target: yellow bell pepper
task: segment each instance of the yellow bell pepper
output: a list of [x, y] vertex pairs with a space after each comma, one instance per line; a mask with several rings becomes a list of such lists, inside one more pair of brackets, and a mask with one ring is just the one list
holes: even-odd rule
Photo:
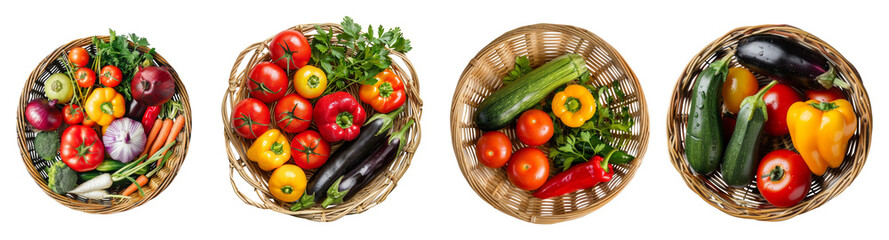
[[288, 161], [291, 157], [291, 148], [286, 136], [276, 129], [270, 129], [256, 139], [247, 152], [248, 159], [257, 163], [262, 170], [269, 171], [279, 167]]
[[112, 88], [99, 88], [93, 90], [83, 105], [85, 111], [89, 118], [97, 124], [101, 126], [106, 126], [110, 125], [112, 121], [125, 115], [126, 109], [124, 97]]
[[578, 85], [569, 85], [565, 90], [557, 93], [552, 102], [552, 109], [555, 116], [559, 117], [564, 124], [569, 127], [579, 127], [594, 116], [596, 105], [595, 99], [589, 91], [585, 87]]
[[847, 100], [841, 99], [827, 103], [811, 100], [804, 102], [797, 102], [790, 106], [787, 113], [787, 122], [793, 144], [805, 161], [812, 173], [822, 176], [828, 167], [833, 168], [839, 167], [845, 156], [848, 141], [857, 128], [857, 117], [851, 105]]
[[293, 202], [298, 200], [303, 194], [307, 184], [307, 180], [303, 170], [297, 166], [292, 164], [285, 164], [274, 171], [270, 177], [268, 183], [269, 191], [273, 197], [281, 201], [288, 202]]

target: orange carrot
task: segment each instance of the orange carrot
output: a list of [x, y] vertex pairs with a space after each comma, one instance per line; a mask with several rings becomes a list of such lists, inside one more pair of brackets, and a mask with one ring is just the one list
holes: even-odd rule
[[[185, 121], [185, 119], [183, 115], [179, 115], [175, 120], [164, 144], [164, 146], [174, 141], [178, 136], [184, 125]], [[164, 152], [163, 152], [162, 156], [165, 156], [167, 151], [169, 151], [169, 149]]]
[[143, 186], [148, 182], [148, 178], [144, 175], [140, 175], [135, 181], [139, 184], [138, 188], [135, 184], [132, 184], [121, 193], [120, 195], [124, 196], [128, 196], [136, 191], [139, 187]]
[[151, 149], [148, 153], [147, 155], [150, 156], [154, 155], [154, 153], [158, 151], [160, 148], [164, 146], [165, 140], [169, 134], [171, 128], [174, 122], [170, 119], [165, 119], [163, 122], [162, 127], [157, 137], [155, 142], [153, 144]]
[[144, 156], [148, 153], [154, 142], [160, 130], [162, 123], [163, 119], [156, 119], [156, 120], [148, 136], [147, 141], [145, 147], [143, 151], [140, 155], [140, 157]]

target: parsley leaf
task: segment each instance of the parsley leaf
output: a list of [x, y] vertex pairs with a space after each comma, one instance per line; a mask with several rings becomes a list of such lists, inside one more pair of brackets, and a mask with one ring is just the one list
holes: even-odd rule
[[503, 78], [503, 82], [507, 84], [512, 82], [525, 75], [533, 70], [530, 65], [530, 62], [527, 56], [520, 56], [515, 58], [515, 65], [513, 69], [508, 72], [508, 75]]

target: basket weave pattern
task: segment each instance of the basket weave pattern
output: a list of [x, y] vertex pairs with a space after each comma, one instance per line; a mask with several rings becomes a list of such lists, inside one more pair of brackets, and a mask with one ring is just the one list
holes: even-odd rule
[[[788, 25], [763, 25], [737, 28], [711, 43], [693, 58], [680, 77], [675, 87], [667, 119], [667, 136], [670, 149], [671, 161], [686, 183], [692, 190], [711, 205], [732, 216], [767, 221], [779, 221], [788, 219], [811, 210], [820, 206], [839, 194], [854, 180], [864, 165], [870, 144], [872, 118], [869, 98], [856, 69], [837, 51], [825, 42], [802, 30]], [[828, 59], [831, 65], [835, 66], [839, 77], [851, 84], [851, 88], [843, 90], [859, 118], [857, 130], [849, 141], [848, 148], [844, 161], [839, 168], [830, 169], [822, 176], [813, 175], [812, 188], [803, 201], [793, 207], [779, 208], [768, 203], [758, 192], [755, 181], [742, 188], [728, 186], [723, 180], [719, 171], [706, 175], [699, 175], [690, 168], [685, 157], [684, 147], [687, 119], [693, 84], [698, 74], [715, 61], [734, 49], [740, 39], [753, 34], [773, 34], [789, 38], [819, 53]], [[759, 158], [772, 150], [781, 149], [794, 149], [789, 136], [775, 138], [764, 133], [765, 137]], [[755, 73], [761, 86], [767, 83], [770, 79]], [[732, 59], [730, 66], [735, 67], [741, 66], [736, 60]]]
[[[294, 216], [320, 222], [334, 221], [346, 215], [360, 213], [384, 201], [408, 168], [420, 141], [420, 120], [422, 109], [422, 101], [419, 95], [419, 82], [413, 66], [404, 54], [390, 50], [390, 57], [394, 58], [391, 68], [404, 83], [407, 97], [404, 111], [398, 115], [392, 129], [400, 129], [412, 118], [416, 122], [408, 129], [404, 150], [389, 167], [362, 190], [346, 202], [326, 208], [317, 207], [290, 212], [290, 204], [279, 201], [270, 195], [267, 181], [272, 173], [261, 170], [256, 163], [246, 159], [246, 151], [252, 141], [239, 137], [230, 126], [230, 112], [238, 102], [249, 97], [247, 85], [247, 76], [254, 65], [266, 61], [270, 61], [269, 49], [268, 45], [272, 38], [263, 41], [252, 44], [239, 54], [230, 73], [229, 86], [222, 103], [222, 117], [225, 128], [226, 151], [230, 162], [230, 180], [235, 193], [244, 203], [263, 209], [267, 209]], [[252, 187], [259, 201], [253, 200], [239, 188], [235, 180], [235, 172]], [[310, 42], [316, 32], [313, 24], [296, 25], [290, 29], [302, 32]], [[342, 32], [342, 27], [337, 23], [318, 24], [322, 29], [336, 33]], [[357, 97], [359, 85], [355, 84], [346, 91]], [[362, 103], [368, 117], [376, 113], [369, 105]], [[336, 151], [340, 144], [331, 144], [331, 152]], [[287, 93], [295, 93], [293, 86], [289, 84]], [[310, 178], [315, 170], [306, 170], [306, 175]], [[290, 140], [296, 134], [285, 133]], [[271, 123], [276, 122], [273, 115]], [[314, 123], [310, 129], [316, 129]], [[271, 128], [278, 128], [274, 123]], [[401, 64], [396, 60], [401, 60]]]
[[[601, 207], [613, 198], [626, 186], [641, 164], [648, 142], [648, 117], [645, 98], [637, 78], [621, 56], [607, 43], [589, 31], [572, 26], [549, 24], [538, 24], [518, 28], [502, 35], [485, 47], [471, 60], [461, 76], [454, 95], [451, 110], [451, 131], [454, 150], [461, 170], [472, 189], [484, 200], [500, 211], [522, 220], [534, 223], [555, 223], [581, 217]], [[476, 142], [483, 132], [475, 126], [474, 119], [478, 104], [485, 98], [503, 85], [502, 79], [513, 67], [516, 56], [527, 56], [534, 68], [567, 53], [577, 53], [584, 57], [586, 65], [592, 74], [593, 86], [611, 85], [615, 81], [619, 82], [620, 87], [627, 96], [624, 101], [609, 107], [616, 109], [627, 105], [636, 123], [629, 134], [616, 132], [615, 141], [625, 143], [622, 149], [637, 158], [628, 164], [614, 165], [614, 177], [608, 182], [561, 196], [543, 200], [533, 197], [529, 191], [525, 191], [513, 186], [502, 168], [494, 169], [480, 164], [476, 156]], [[513, 126], [499, 130], [511, 138], [514, 150], [526, 147], [518, 140]]]
[[[47, 176], [46, 171], [51, 164], [38, 156], [34, 147], [34, 139], [37, 133], [27, 122], [24, 115], [28, 102], [34, 99], [45, 97], [43, 87], [45, 81], [53, 74], [66, 71], [63, 64], [57, 59], [73, 47], [82, 47], [94, 54], [95, 50], [91, 43], [91, 36], [73, 41], [61, 46], [43, 60], [31, 73], [21, 95], [17, 115], [17, 132], [20, 152], [30, 175], [46, 194], [67, 207], [84, 212], [105, 214], [125, 211], [141, 205], [157, 196], [173, 181], [183, 162], [188, 148], [191, 131], [191, 110], [187, 93], [177, 73], [163, 57], [157, 53], [153, 54], [155, 66], [167, 67], [174, 78], [177, 90], [172, 99], [182, 103], [183, 113], [186, 119], [183, 132], [179, 133], [176, 146], [170, 149], [174, 153], [162, 169], [155, 174], [143, 188], [145, 195], [133, 194], [130, 199], [98, 200], [91, 200], [71, 194], [62, 195], [52, 192], [47, 186], [46, 180]], [[150, 49], [140, 46], [137, 50], [144, 53]], [[104, 41], [109, 41], [109, 36], [97, 36]], [[58, 131], [63, 131], [67, 125], [63, 124]], [[55, 161], [62, 161], [57, 154]]]

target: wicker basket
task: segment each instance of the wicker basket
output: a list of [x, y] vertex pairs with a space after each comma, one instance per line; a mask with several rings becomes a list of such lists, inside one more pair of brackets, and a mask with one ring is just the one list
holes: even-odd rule
[[[555, 223], [581, 217], [603, 206], [613, 198], [626, 186], [641, 164], [648, 142], [648, 117], [645, 98], [637, 78], [621, 56], [607, 43], [589, 31], [572, 26], [549, 24], [536, 24], [515, 29], [504, 34], [486, 46], [471, 60], [461, 76], [454, 95], [451, 110], [451, 131], [454, 150], [461, 170], [467, 181], [479, 196], [498, 210], [522, 220], [534, 223]], [[476, 156], [476, 142], [483, 132], [473, 122], [478, 103], [502, 85], [501, 79], [513, 68], [516, 56], [527, 55], [533, 68], [566, 53], [576, 53], [584, 56], [586, 64], [592, 75], [593, 85], [600, 86], [619, 81], [620, 87], [627, 95], [627, 100], [615, 107], [628, 106], [636, 124], [632, 129], [632, 134], [619, 134], [616, 140], [627, 142], [623, 149], [637, 158], [628, 164], [614, 165], [615, 172], [612, 180], [604, 184], [545, 200], [533, 197], [530, 192], [513, 187], [502, 168], [494, 169], [480, 164]], [[514, 150], [526, 146], [516, 139], [514, 127], [509, 127], [499, 130], [511, 137]]]
[[[839, 194], [854, 180], [864, 165], [870, 144], [872, 116], [869, 98], [856, 69], [837, 51], [829, 45], [816, 37], [800, 29], [786, 25], [764, 25], [758, 26], [737, 28], [711, 43], [693, 58], [679, 79], [674, 91], [667, 119], [667, 133], [672, 163], [691, 189], [709, 204], [730, 215], [742, 218], [770, 221], [779, 221], [788, 219], [816, 208], [820, 206]], [[738, 40], [748, 35], [765, 33], [783, 36], [800, 43], [825, 57], [837, 68], [838, 76], [851, 84], [851, 88], [844, 91], [859, 118], [857, 130], [850, 140], [844, 162], [839, 168], [830, 169], [822, 176], [813, 175], [812, 188], [803, 201], [793, 207], [779, 208], [768, 203], [759, 193], [754, 181], [742, 188], [727, 186], [718, 171], [707, 175], [699, 175], [690, 168], [685, 157], [684, 146], [687, 116], [694, 79], [704, 69], [711, 63], [736, 47]], [[778, 149], [794, 149], [789, 136], [781, 137], [766, 136], [763, 154]], [[771, 80], [756, 73], [761, 86]], [[731, 63], [731, 67], [740, 66], [734, 58]]]
[[[76, 47], [82, 47], [91, 53], [95, 54], [95, 48], [91, 43], [91, 36], [73, 41], [61, 46], [48, 56], [34, 69], [24, 87], [17, 112], [17, 132], [20, 151], [24, 162], [31, 176], [46, 194], [67, 207], [84, 212], [105, 214], [125, 211], [141, 205], [157, 196], [173, 181], [183, 162], [189, 145], [191, 130], [191, 110], [187, 93], [177, 73], [160, 54], [154, 53], [154, 65], [168, 67], [175, 80], [177, 90], [172, 99], [182, 103], [183, 111], [186, 121], [183, 132], [178, 135], [176, 147], [172, 148], [173, 155], [164, 166], [143, 188], [145, 195], [133, 194], [130, 199], [98, 200], [91, 200], [70, 194], [62, 195], [52, 192], [47, 186], [46, 180], [47, 176], [46, 171], [51, 164], [38, 156], [34, 147], [34, 139], [37, 133], [27, 122], [24, 114], [28, 102], [36, 98], [44, 97], [43, 83], [53, 74], [65, 71], [63, 63], [56, 60], [70, 49]], [[143, 53], [150, 50], [144, 46], [137, 49]], [[100, 39], [108, 42], [109, 36], [96, 36]], [[63, 124], [59, 129], [64, 130], [67, 125]], [[60, 157], [56, 155], [56, 161], [60, 161]]]
[[[391, 67], [404, 83], [407, 95], [404, 112], [399, 114], [392, 129], [399, 129], [411, 119], [416, 121], [408, 130], [404, 151], [381, 175], [346, 202], [326, 208], [317, 207], [295, 211], [289, 211], [291, 204], [279, 201], [270, 195], [267, 182], [271, 173], [260, 169], [256, 163], [246, 159], [246, 150], [252, 142], [237, 135], [230, 127], [230, 112], [237, 103], [249, 96], [246, 76], [255, 64], [270, 60], [268, 45], [271, 38], [252, 44], [239, 54], [231, 71], [229, 86], [222, 103], [222, 117], [225, 128], [225, 139], [226, 149], [230, 163], [230, 176], [232, 186], [237, 196], [247, 204], [263, 209], [268, 209], [293, 216], [321, 222], [334, 221], [346, 215], [360, 213], [382, 202], [395, 187], [398, 181], [406, 171], [420, 141], [420, 119], [422, 111], [422, 101], [419, 95], [419, 82], [413, 66], [404, 54], [390, 50], [390, 56], [394, 58]], [[235, 172], [252, 187], [260, 201], [254, 201], [239, 189], [235, 181]], [[310, 42], [316, 32], [313, 24], [296, 25], [290, 29], [302, 32]], [[338, 33], [342, 32], [342, 27], [337, 23], [317, 24], [323, 29]], [[362, 103], [368, 117], [376, 113], [370, 106]], [[356, 97], [359, 85], [354, 85], [347, 90]], [[306, 170], [307, 177], [311, 177], [315, 170]], [[295, 92], [291, 83], [288, 88], [288, 94]], [[340, 144], [331, 145], [331, 151], [336, 151]], [[295, 134], [286, 133], [291, 140]], [[403, 65], [397, 63], [399, 58]], [[310, 129], [315, 129], [314, 123]]]

